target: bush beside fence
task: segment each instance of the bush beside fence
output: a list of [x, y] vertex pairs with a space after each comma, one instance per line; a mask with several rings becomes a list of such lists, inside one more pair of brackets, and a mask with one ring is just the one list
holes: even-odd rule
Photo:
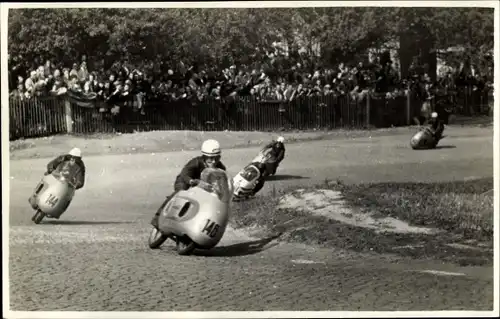
[[[103, 101], [96, 101], [93, 107], [82, 107], [70, 102], [68, 98], [60, 97], [34, 98], [22, 101], [11, 97], [9, 102], [10, 124], [10, 139], [45, 136], [64, 133], [81, 134], [165, 130], [192, 130], [215, 131], [229, 130], [238, 131], [259, 131], [354, 128], [401, 126], [412, 124], [413, 118], [419, 116], [422, 103], [413, 93], [408, 96], [400, 96], [389, 98], [369, 94], [362, 98], [353, 99], [349, 95], [337, 96], [333, 95], [301, 97], [291, 101], [262, 101], [248, 97], [239, 97], [220, 100], [210, 98], [196, 104], [183, 100], [169, 103], [163, 102], [150, 102], [145, 104], [144, 114], [133, 108], [122, 106], [117, 115], [109, 113], [109, 107]], [[441, 112], [452, 104], [456, 105], [457, 101], [461, 102], [455, 109], [461, 113], [487, 113], [487, 96], [471, 98], [470, 94], [460, 98], [447, 96], [434, 99], [431, 104], [431, 109]]]

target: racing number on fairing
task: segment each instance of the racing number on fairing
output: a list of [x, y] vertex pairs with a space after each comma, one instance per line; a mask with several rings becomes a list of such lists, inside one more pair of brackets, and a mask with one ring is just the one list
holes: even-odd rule
[[203, 232], [207, 234], [208, 236], [212, 238], [216, 236], [218, 231], [220, 227], [218, 224], [213, 221], [212, 221], [209, 219], [207, 219], [207, 221], [202, 231]]
[[57, 204], [58, 200], [59, 199], [55, 196], [51, 194], [50, 194], [46, 201], [45, 202], [45, 203], [51, 205], [49, 206], [53, 207]]

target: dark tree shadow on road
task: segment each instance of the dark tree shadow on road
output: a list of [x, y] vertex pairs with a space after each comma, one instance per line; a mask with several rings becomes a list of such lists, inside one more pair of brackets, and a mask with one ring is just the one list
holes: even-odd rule
[[63, 225], [98, 225], [117, 224], [129, 224], [133, 222], [112, 221], [84, 221], [64, 220], [47, 220], [43, 222], [42, 223], [42, 224]]
[[284, 180], [301, 179], [309, 179], [309, 177], [298, 176], [294, 175], [275, 175], [273, 176], [268, 176], [266, 179], [266, 181], [275, 181]]
[[270, 244], [274, 239], [280, 238], [281, 234], [277, 234], [263, 239], [235, 244], [227, 246], [218, 246], [212, 249], [208, 250], [195, 250], [193, 255], [197, 256], [214, 257], [232, 257], [250, 255], [255, 254], [268, 249], [277, 245], [277, 242]]

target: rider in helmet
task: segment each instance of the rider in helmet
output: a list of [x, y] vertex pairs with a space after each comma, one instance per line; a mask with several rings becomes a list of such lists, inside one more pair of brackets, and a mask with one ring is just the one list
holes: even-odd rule
[[58, 171], [62, 173], [67, 179], [73, 182], [75, 189], [79, 189], [84, 186], [85, 178], [85, 173], [86, 169], [84, 164], [82, 160], [81, 150], [78, 148], [72, 148], [68, 154], [61, 155], [55, 158], [55, 159], [48, 163], [47, 168], [46, 174], [50, 174], [54, 171]]
[[266, 150], [271, 148], [271, 155], [276, 159], [274, 163], [251, 163], [258, 167], [262, 175], [254, 189], [253, 194], [255, 194], [263, 188], [264, 184], [266, 175], [274, 175], [280, 162], [283, 160], [285, 153], [284, 141], [284, 137], [279, 136], [276, 141], [273, 141], [266, 145], [262, 150], [262, 152]]
[[154, 227], [158, 228], [158, 218], [162, 210], [173, 196], [178, 192], [182, 190], [186, 190], [198, 184], [202, 171], [206, 168], [216, 168], [226, 170], [224, 164], [220, 161], [221, 157], [221, 151], [219, 142], [210, 138], [202, 144], [201, 151], [202, 155], [193, 158], [184, 166], [174, 182], [174, 191], [165, 201], [155, 214], [151, 222]]
[[277, 168], [280, 163], [284, 158], [285, 155], [284, 138], [285, 137], [279, 136], [276, 141], [272, 141], [263, 148], [262, 151], [263, 152], [266, 150], [271, 148], [271, 154], [275, 160], [275, 163], [271, 163], [267, 165], [266, 169], [270, 175], [274, 175], [276, 172]]
[[[55, 171], [61, 173], [77, 190], [83, 188], [85, 181], [85, 173], [86, 169], [84, 164], [81, 158], [81, 150], [78, 148], [72, 148], [68, 154], [64, 154], [57, 157], [51, 161], [47, 165], [47, 170], [44, 175], [50, 174]], [[29, 198], [29, 201], [33, 208], [36, 209], [35, 204], [36, 193]]]
[[431, 115], [431, 119], [429, 121], [430, 127], [434, 133], [434, 135], [438, 138], [440, 138], [444, 130], [444, 126], [443, 121], [439, 119], [438, 114], [437, 112], [433, 112]]

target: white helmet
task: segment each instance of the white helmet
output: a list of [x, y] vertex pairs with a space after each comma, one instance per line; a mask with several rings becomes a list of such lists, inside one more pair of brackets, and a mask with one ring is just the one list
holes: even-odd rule
[[209, 157], [214, 157], [219, 156], [221, 155], [221, 151], [219, 142], [215, 140], [211, 139], [204, 141], [201, 148], [201, 150], [202, 154]]
[[69, 155], [76, 157], [81, 157], [81, 150], [78, 148], [74, 148], [70, 150]]
[[277, 142], [282, 143], [284, 143], [284, 137], [280, 136], [277, 138]]
[[433, 112], [431, 115], [432, 118], [437, 118], [438, 116], [437, 112]]

